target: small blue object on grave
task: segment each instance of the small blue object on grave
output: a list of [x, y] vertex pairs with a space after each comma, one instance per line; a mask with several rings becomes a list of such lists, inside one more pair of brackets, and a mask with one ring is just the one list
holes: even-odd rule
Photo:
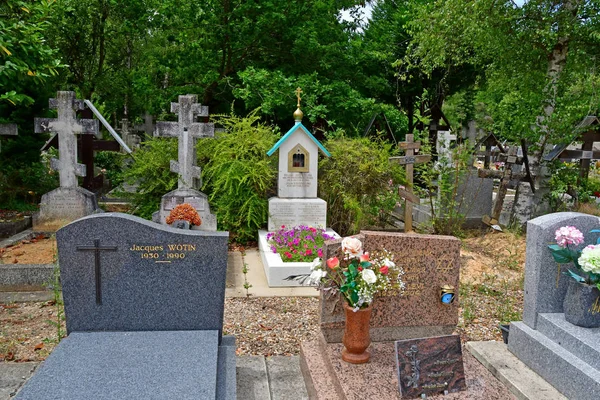
[[68, 337], [63, 340], [17, 395], [16, 399], [54, 400], [95, 399], [236, 399], [235, 337], [222, 337], [228, 233], [176, 229], [123, 214], [105, 213], [82, 218], [57, 231], [57, 237]]

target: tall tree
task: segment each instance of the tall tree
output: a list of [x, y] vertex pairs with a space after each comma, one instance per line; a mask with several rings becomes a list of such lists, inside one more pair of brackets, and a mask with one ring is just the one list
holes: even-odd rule
[[599, 103], [595, 88], [598, 82], [595, 57], [600, 49], [600, 36], [598, 32], [600, 4], [597, 0], [530, 0], [521, 5], [512, 1], [470, 0], [459, 2], [447, 0], [437, 0], [418, 7], [415, 19], [411, 24], [414, 39], [410, 59], [428, 72], [437, 67], [479, 66], [486, 72], [479, 84], [476, 101], [484, 101], [485, 113], [493, 129], [506, 137], [514, 139], [526, 138], [533, 145], [532, 168], [539, 189], [535, 196], [522, 184], [515, 205], [516, 218], [522, 223], [540, 211], [541, 197], [545, 194], [546, 178], [541, 160], [548, 143], [570, 137], [575, 122], [582, 119], [590, 111], [597, 111]]

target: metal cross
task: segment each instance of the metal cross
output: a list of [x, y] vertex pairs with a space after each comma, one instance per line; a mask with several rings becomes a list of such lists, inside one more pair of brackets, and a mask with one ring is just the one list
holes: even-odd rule
[[101, 279], [100, 256], [100, 250], [112, 251], [116, 251], [118, 247], [114, 246], [100, 246], [100, 242], [97, 238], [94, 241], [94, 246], [77, 246], [77, 251], [94, 251], [95, 261], [95, 276], [96, 298], [96, 304], [100, 305], [102, 304], [101, 285]]
[[178, 122], [157, 122], [155, 127], [154, 136], [167, 137], [178, 137], [178, 161], [171, 160], [170, 166], [171, 172], [179, 173], [178, 189], [189, 189], [193, 188], [193, 179], [201, 177], [201, 169], [196, 166], [196, 158], [195, 139], [206, 137], [214, 137], [214, 123], [198, 123], [194, 122], [196, 116], [208, 117], [208, 107], [197, 103], [197, 95], [187, 95], [185, 96], [179, 96], [179, 103], [171, 103], [171, 112], [179, 114]]
[[301, 88], [299, 86], [295, 91], [295, 92], [297, 96], [298, 104], [297, 102], [297, 107], [300, 107], [300, 103], [301, 99], [300, 95], [302, 92]]

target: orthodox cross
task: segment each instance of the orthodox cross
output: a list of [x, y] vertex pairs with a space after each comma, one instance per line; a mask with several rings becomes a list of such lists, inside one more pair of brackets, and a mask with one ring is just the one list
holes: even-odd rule
[[301, 88], [299, 86], [295, 91], [295, 92], [297, 96], [298, 104], [297, 102], [297, 107], [300, 107], [301, 96], [300, 95], [302, 92]]
[[193, 188], [193, 178], [201, 178], [201, 169], [196, 166], [196, 156], [195, 141], [197, 138], [210, 137], [214, 137], [214, 123], [200, 123], [194, 122], [197, 116], [208, 117], [208, 107], [197, 103], [197, 95], [187, 95], [185, 96], [179, 96], [179, 103], [171, 103], [171, 113], [178, 113], [178, 122], [157, 122], [155, 127], [154, 136], [167, 137], [178, 137], [178, 161], [171, 160], [170, 165], [170, 170], [179, 174], [178, 189], [189, 189]]
[[49, 99], [49, 107], [58, 110], [58, 118], [54, 119], [46, 118], [35, 118], [35, 133], [56, 132], [58, 136], [59, 148], [59, 159], [51, 159], [51, 168], [59, 171], [60, 181], [60, 187], [78, 187], [77, 176], [86, 176], [86, 165], [77, 163], [77, 147], [76, 134], [91, 134], [98, 135], [99, 131], [99, 125], [98, 120], [88, 119], [75, 119], [75, 112], [78, 110], [83, 110], [85, 105], [83, 100], [76, 100], [74, 92], [66, 91], [59, 91], [56, 98]]
[[[17, 124], [0, 124], [0, 136], [14, 136], [18, 135], [18, 128]], [[1, 152], [1, 148], [0, 146], [0, 150]]]
[[[499, 158], [505, 162], [504, 171], [485, 170], [481, 169], [477, 173], [480, 178], [499, 178], [500, 182], [497, 195], [493, 207], [491, 217], [486, 215], [482, 217], [482, 221], [488, 225], [497, 225], [500, 217], [507, 190], [511, 181], [521, 181], [530, 183], [532, 191], [535, 193], [535, 188], [531, 175], [527, 155], [527, 149], [524, 139], [521, 144], [523, 153], [523, 157], [517, 157], [517, 146], [509, 147], [507, 154], [500, 154]], [[515, 164], [525, 164], [525, 172], [517, 173], [513, 173], [512, 169]]]
[[415, 150], [419, 149], [421, 145], [420, 141], [414, 142], [414, 134], [407, 134], [405, 142], [399, 142], [399, 148], [405, 150], [405, 156], [395, 157], [391, 157], [390, 161], [397, 162], [402, 165], [406, 165], [406, 177], [407, 185], [406, 189], [399, 188], [398, 192], [401, 197], [405, 199], [405, 205], [404, 232], [412, 232], [412, 203], [419, 203], [420, 201], [419, 197], [412, 193], [413, 180], [414, 164], [425, 163], [431, 160], [431, 155], [415, 155]]
[[94, 251], [95, 267], [95, 278], [96, 300], [96, 304], [102, 305], [101, 282], [100, 254], [100, 250], [111, 251], [116, 251], [118, 247], [114, 246], [100, 246], [98, 239], [94, 239], [94, 246], [77, 246], [77, 251]]

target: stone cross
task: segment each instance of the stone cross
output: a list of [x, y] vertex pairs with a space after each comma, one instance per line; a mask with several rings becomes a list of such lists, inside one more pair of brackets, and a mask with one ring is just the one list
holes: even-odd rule
[[101, 283], [100, 253], [100, 250], [113, 251], [117, 250], [117, 246], [100, 246], [98, 238], [96, 239], [93, 246], [77, 246], [78, 251], [94, 251], [95, 275], [96, 301], [96, 304], [100, 305], [102, 304]]
[[450, 131], [438, 131], [437, 136], [436, 147], [436, 151], [438, 155], [438, 162], [441, 158], [445, 158], [445, 166], [449, 166], [452, 162], [452, 158], [450, 150], [451, 141], [456, 141], [457, 136], [450, 133]]
[[149, 136], [153, 134], [155, 127], [154, 123], [153, 122], [153, 116], [147, 112], [144, 115], [144, 123], [140, 125], [135, 125], [133, 129], [140, 132], [144, 132]]
[[[0, 136], [14, 136], [18, 135], [18, 128], [17, 124], [0, 124]], [[0, 150], [1, 152], [1, 148], [0, 146]]]
[[171, 171], [179, 174], [178, 189], [193, 189], [193, 178], [201, 178], [201, 169], [195, 165], [196, 161], [195, 138], [214, 137], [214, 124], [210, 123], [200, 123], [194, 122], [197, 116], [208, 117], [208, 107], [197, 103], [197, 95], [186, 95], [184, 96], [179, 96], [179, 103], [171, 103], [171, 113], [178, 113], [178, 122], [157, 122], [156, 127], [154, 132], [154, 136], [167, 137], [178, 137], [178, 161], [171, 160], [170, 167]]
[[76, 100], [74, 92], [66, 91], [59, 91], [56, 98], [50, 98], [49, 103], [50, 108], [58, 109], [58, 118], [54, 119], [46, 118], [35, 118], [35, 133], [56, 132], [58, 135], [59, 145], [59, 159], [51, 159], [51, 168], [59, 171], [60, 181], [60, 187], [78, 187], [77, 176], [86, 176], [86, 165], [77, 163], [77, 145], [76, 134], [91, 134], [98, 135], [99, 129], [99, 125], [98, 120], [88, 119], [75, 119], [75, 111], [82, 110], [86, 107], [83, 100]]
[[406, 190], [399, 188], [399, 195], [406, 200], [405, 203], [405, 209], [404, 232], [412, 232], [412, 203], [419, 203], [420, 199], [412, 192], [414, 164], [423, 163], [427, 162], [431, 160], [431, 155], [415, 155], [414, 151], [419, 149], [421, 145], [420, 141], [414, 142], [414, 134], [406, 134], [406, 142], [399, 142], [399, 148], [405, 150], [405, 156], [397, 157], [391, 157], [390, 161], [398, 162], [402, 165], [406, 165], [406, 176], [407, 186]]

